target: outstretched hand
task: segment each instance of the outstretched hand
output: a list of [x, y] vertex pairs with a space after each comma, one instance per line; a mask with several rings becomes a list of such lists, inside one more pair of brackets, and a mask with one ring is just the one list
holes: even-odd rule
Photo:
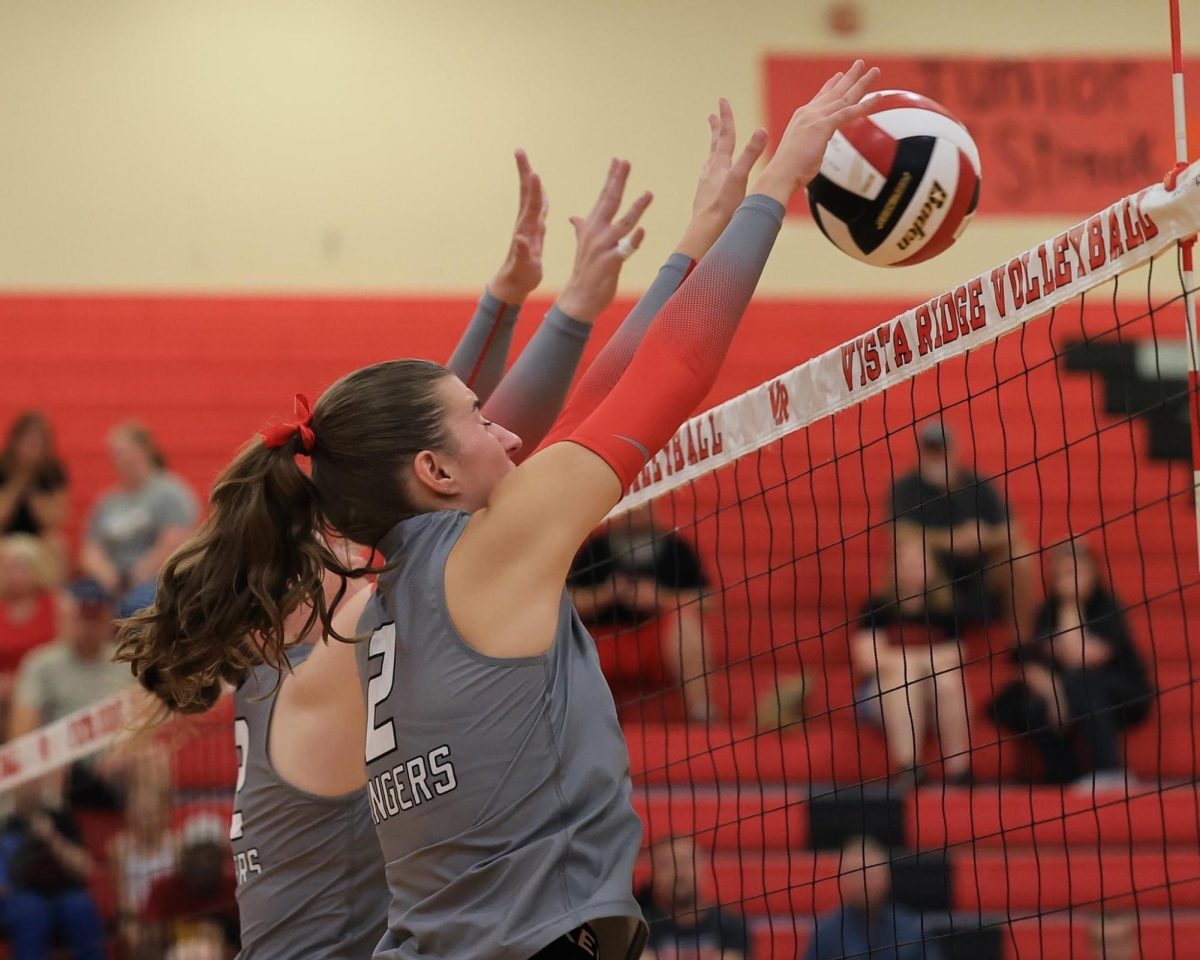
[[709, 152], [703, 167], [693, 204], [693, 217], [677, 250], [695, 260], [699, 260], [720, 235], [745, 196], [750, 172], [767, 144], [767, 133], [761, 129], [755, 130], [735, 162], [733, 156], [736, 139], [734, 116], [729, 101], [721, 97], [718, 107], [718, 114], [709, 114], [710, 140]]
[[534, 172], [524, 151], [518, 149], [515, 154], [520, 186], [519, 209], [508, 253], [502, 266], [487, 287], [493, 296], [505, 303], [520, 304], [540, 284], [543, 275], [542, 256], [548, 206], [548, 202], [539, 175]]
[[867, 69], [862, 60], [856, 60], [845, 73], [839, 72], [830, 77], [812, 100], [795, 111], [774, 154], [755, 185], [755, 191], [772, 197], [785, 205], [795, 191], [808, 184], [818, 173], [828, 143], [837, 128], [867, 113], [872, 101], [863, 98], [880, 74], [878, 68]]
[[[569, 219], [576, 232], [576, 255], [572, 273], [558, 300], [559, 309], [580, 322], [591, 323], [615, 298], [620, 270], [629, 251], [636, 250], [644, 237], [644, 229], [636, 225], [653, 198], [649, 192], [642, 193], [621, 216], [617, 218], [630, 168], [629, 161], [613, 159], [604, 186], [592, 210], [587, 217], [573, 217]], [[628, 237], [627, 251], [620, 250], [618, 244]]]

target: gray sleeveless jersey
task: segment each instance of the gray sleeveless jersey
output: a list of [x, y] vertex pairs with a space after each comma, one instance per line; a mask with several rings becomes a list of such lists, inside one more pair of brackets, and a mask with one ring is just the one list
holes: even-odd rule
[[[291, 786], [276, 773], [268, 757], [268, 739], [280, 673], [265, 664], [253, 670], [235, 693], [235, 737], [240, 761], [230, 836], [235, 862], [242, 945], [240, 960], [367, 960], [385, 930], [389, 897], [365, 789], [339, 799], [312, 795]], [[287, 654], [294, 667], [308, 656], [311, 646], [294, 646]]]
[[402, 556], [401, 566], [383, 576], [360, 624], [359, 664], [367, 695], [367, 770], [371, 815], [376, 823], [392, 897], [387, 932], [374, 957], [391, 959], [428, 958], [525, 960], [561, 935], [589, 921], [600, 934], [602, 960], [622, 960], [639, 955], [645, 927], [631, 890], [642, 825], [632, 807], [628, 753], [594, 645], [564, 593], [553, 647], [544, 655], [517, 659], [489, 658], [465, 644], [452, 625], [445, 602], [444, 569], [447, 557], [470, 517], [462, 512], [439, 512], [416, 517], [394, 527], [381, 546], [389, 561]]

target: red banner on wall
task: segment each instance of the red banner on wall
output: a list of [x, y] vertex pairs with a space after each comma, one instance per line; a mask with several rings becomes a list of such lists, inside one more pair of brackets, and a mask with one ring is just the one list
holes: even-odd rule
[[[1087, 212], [1159, 178], [1173, 165], [1175, 156], [1169, 61], [1165, 58], [1048, 58], [1028, 59], [868, 57], [883, 73], [880, 88], [913, 90], [939, 102], [965, 123], [979, 146], [982, 168], [981, 212], [987, 214], [1075, 214]], [[766, 101], [768, 128], [775, 143], [796, 106], [808, 100], [830, 74], [845, 67], [848, 58], [775, 55], [766, 59]], [[1189, 140], [1193, 157], [1200, 152], [1200, 126], [1193, 122]], [[807, 214], [806, 198], [797, 195], [789, 212]], [[1193, 116], [1200, 92], [1192, 83]], [[1189, 79], [1196, 74], [1194, 61], [1186, 65]]]

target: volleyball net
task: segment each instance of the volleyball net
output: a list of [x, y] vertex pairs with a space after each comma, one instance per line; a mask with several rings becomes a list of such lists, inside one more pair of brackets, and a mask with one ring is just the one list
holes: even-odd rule
[[[924, 944], [928, 956], [1012, 957], [1131, 956], [1184, 957], [1200, 917], [1193, 607], [1200, 598], [1189, 408], [1185, 290], [1176, 242], [1200, 226], [1195, 165], [1172, 184], [1143, 190], [893, 318], [879, 318], [853, 339], [690, 421], [651, 462], [612, 518], [605, 540], [625, 561], [595, 555], [597, 580], [651, 577], [661, 590], [657, 622], [622, 610], [600, 634], [600, 652], [629, 638], [652, 657], [655, 625], [668, 656], [647, 668], [666, 688], [648, 691], [633, 669], [618, 693], [650, 845], [638, 876], [664, 944], [696, 935], [695, 919], [671, 920], [697, 886], [712, 922], [746, 936], [753, 957], [865, 956], [894, 942]], [[704, 576], [688, 580], [685, 572], [694, 552]]]
[[[863, 316], [858, 336], [689, 421], [656, 456], [577, 561], [569, 587], [593, 633], [623, 721], [646, 843], [636, 874], [658, 957], [700, 956], [698, 944], [764, 957], [863, 955], [886, 942], [924, 943], [927, 957], [1117, 957], [1118, 940], [1140, 941], [1147, 957], [1184, 957], [1200, 925], [1200, 871], [1193, 607], [1200, 599], [1189, 411], [1198, 401], [1186, 375], [1185, 290], [1176, 244], [1200, 229], [1200, 164], [1165, 185], [1151, 186], [893, 318]], [[0, 792], [10, 797], [75, 763], [115, 783], [113, 810], [80, 804], [75, 812], [96, 868], [89, 881], [119, 952], [155, 923], [137, 902], [176, 858], [143, 856], [137, 883], [113, 857], [141, 816], [126, 765], [107, 758], [137, 706], [134, 694], [100, 704], [0, 748]], [[173, 849], [215, 841], [213, 822], [227, 822], [238, 767], [228, 697], [208, 716], [122, 750], [152, 749], [163, 757]], [[157, 950], [183, 935], [171, 926]]]

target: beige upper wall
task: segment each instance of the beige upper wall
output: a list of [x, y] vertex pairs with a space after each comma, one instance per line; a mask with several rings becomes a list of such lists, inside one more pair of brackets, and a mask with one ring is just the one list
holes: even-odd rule
[[[53, 0], [0, 0], [0, 287], [11, 289], [464, 292], [476, 290], [496, 267], [516, 205], [510, 149], [526, 146], [546, 181], [552, 202], [546, 283], [560, 285], [573, 255], [566, 216], [588, 209], [610, 155], [626, 156], [634, 163], [633, 187], [655, 190], [646, 251], [626, 269], [625, 289], [642, 289], [686, 221], [694, 177], [708, 140], [704, 118], [719, 94], [730, 96], [746, 130], [760, 120], [761, 57], [768, 51], [915, 53], [1166, 53], [1166, 0], [863, 0], [863, 31], [854, 39], [834, 38], [825, 27], [828, 2], [807, 0], [523, 0], [417, 3], [406, 0]], [[863, 267], [836, 252], [808, 225], [786, 226], [762, 286], [767, 293], [795, 295], [922, 295], [1053, 233], [1061, 219], [976, 222], [957, 247], [928, 265], [893, 272]], [[1200, 2], [1184, 1], [1188, 46], [1200, 51]]]

